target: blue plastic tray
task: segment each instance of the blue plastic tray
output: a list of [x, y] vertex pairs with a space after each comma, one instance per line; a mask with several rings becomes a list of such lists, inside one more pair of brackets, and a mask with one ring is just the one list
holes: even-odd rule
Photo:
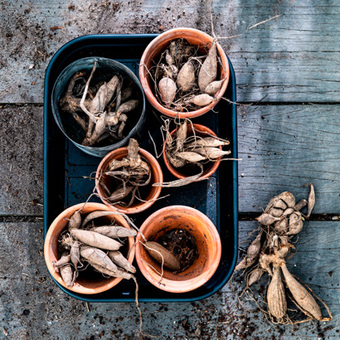
[[[66, 208], [75, 204], [86, 201], [93, 191], [94, 181], [89, 178], [95, 171], [101, 159], [89, 156], [78, 149], [63, 136], [53, 119], [51, 108], [51, 91], [58, 74], [69, 64], [77, 59], [90, 56], [100, 56], [114, 59], [125, 64], [138, 75], [139, 60], [148, 43], [158, 35], [148, 34], [146, 35], [90, 35], [81, 37], [71, 41], [62, 47], [53, 57], [46, 71], [44, 90], [44, 236], [55, 217]], [[220, 234], [222, 243], [222, 258], [216, 273], [205, 285], [191, 292], [179, 294], [165, 292], [153, 286], [137, 270], [137, 279], [140, 286], [139, 301], [162, 302], [193, 301], [208, 297], [218, 291], [229, 279], [232, 273], [237, 259], [238, 207], [238, 182], [236, 161], [223, 161], [219, 169], [209, 180], [191, 184], [181, 188], [163, 188], [161, 195], [171, 195], [158, 201], [145, 212], [132, 216], [138, 227], [153, 212], [165, 206], [179, 204], [194, 207], [206, 214], [215, 224]], [[232, 152], [231, 157], [237, 158], [237, 122], [236, 105], [222, 100], [214, 110], [199, 118], [195, 118], [194, 122], [209, 126], [219, 137], [230, 139]], [[57, 284], [66, 293], [75, 298], [90, 302], [115, 302], [134, 301], [135, 286], [132, 280], [122, 282], [105, 293], [90, 295], [76, 294]], [[143, 134], [137, 137], [141, 147], [154, 154], [154, 149], [148, 134], [149, 129], [160, 151], [162, 142], [159, 130], [161, 123], [158, 113], [148, 105], [147, 110], [147, 122]], [[225, 97], [234, 102], [236, 101], [235, 73], [229, 60], [231, 75]], [[158, 158], [166, 181], [174, 179], [164, 165], [162, 158]], [[94, 198], [90, 201], [99, 201]]]

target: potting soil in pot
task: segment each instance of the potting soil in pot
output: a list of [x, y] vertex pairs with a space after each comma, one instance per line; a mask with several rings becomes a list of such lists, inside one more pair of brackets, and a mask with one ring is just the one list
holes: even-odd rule
[[180, 270], [177, 272], [183, 272], [192, 265], [194, 261], [198, 256], [198, 252], [195, 238], [191, 234], [185, 230], [181, 229], [172, 229], [159, 238], [157, 242], [164, 246], [168, 250], [174, 254], [176, 258], [180, 261]]

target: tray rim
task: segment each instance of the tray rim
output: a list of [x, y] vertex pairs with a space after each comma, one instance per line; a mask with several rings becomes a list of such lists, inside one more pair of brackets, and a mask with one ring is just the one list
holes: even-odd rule
[[[47, 161], [48, 127], [45, 123], [49, 112], [49, 102], [46, 98], [49, 91], [49, 78], [55, 63], [65, 52], [75, 44], [80, 42], [83, 43], [90, 40], [97, 39], [103, 41], [113, 39], [125, 39], [127, 40], [143, 38], [149, 39], [157, 37], [159, 34], [154, 33], [150, 34], [91, 34], [78, 37], [67, 42], [54, 54], [49, 63], [45, 73], [44, 86], [43, 124], [43, 154], [44, 166], [43, 173], [44, 179], [43, 183], [44, 203], [43, 213], [44, 219], [44, 241], [48, 228], [47, 220], [48, 210], [48, 196], [47, 185], [49, 176], [48, 172]], [[175, 302], [190, 302], [202, 300], [214, 294], [222, 288], [229, 280], [234, 270], [237, 261], [238, 253], [238, 161], [232, 161], [233, 208], [231, 212], [233, 221], [233, 245], [234, 243], [233, 260], [228, 271], [223, 280], [208, 293], [196, 297], [186, 298], [181, 294], [177, 294], [172, 298], [138, 298], [142, 302], [164, 302], [168, 303]], [[233, 65], [227, 55], [230, 69], [230, 79], [232, 88], [231, 95], [232, 132], [232, 154], [237, 158], [238, 151], [237, 148], [237, 117], [236, 96], [236, 79]], [[86, 302], [134, 302], [135, 298], [112, 298], [108, 299], [100, 298], [90, 298], [86, 295], [82, 296], [75, 294], [57, 283], [50, 274], [50, 276], [59, 288], [67, 294], [78, 300]]]

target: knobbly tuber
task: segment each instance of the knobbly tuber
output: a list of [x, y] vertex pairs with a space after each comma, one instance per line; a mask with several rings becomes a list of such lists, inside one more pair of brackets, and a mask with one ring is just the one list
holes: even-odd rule
[[285, 280], [287, 286], [296, 302], [305, 314], [320, 321], [322, 320], [322, 316], [320, 307], [316, 302], [312, 295], [298, 282], [288, 270], [288, 269], [284, 261], [281, 265], [281, 267]]
[[113, 272], [117, 270], [117, 266], [113, 263], [105, 252], [100, 249], [92, 247], [84, 246], [79, 250], [81, 255], [89, 264], [93, 264], [107, 269]]
[[207, 57], [203, 63], [200, 69], [198, 77], [198, 83], [200, 90], [204, 93], [207, 86], [212, 82], [216, 80], [217, 74], [217, 66], [218, 64], [217, 59], [217, 55], [216, 40], [214, 40], [211, 45]]
[[136, 268], [118, 251], [109, 251], [108, 254], [109, 258], [117, 265], [129, 272], [134, 273], [136, 272]]
[[[124, 255], [128, 251], [123, 245], [126, 237], [132, 237], [136, 236], [136, 231], [117, 225], [111, 225], [107, 222], [115, 223], [114, 217], [117, 213], [113, 211], [94, 211], [86, 215], [80, 210], [71, 215], [67, 228], [62, 233], [59, 238], [59, 247], [58, 251], [61, 256], [53, 265], [56, 271], [59, 271], [62, 278], [67, 287], [72, 287], [78, 275], [86, 275], [88, 264], [96, 271], [109, 276], [128, 279], [132, 278], [136, 270]], [[113, 238], [119, 238], [119, 242]], [[118, 251], [121, 247], [122, 251]]]
[[[191, 167], [191, 171], [201, 172], [199, 174], [203, 173], [203, 166], [208, 164], [208, 166], [226, 156], [232, 152], [222, 150], [222, 146], [229, 145], [229, 141], [217, 137], [197, 130], [189, 119], [186, 119], [182, 122], [178, 122], [176, 131], [171, 135], [169, 131], [170, 122], [166, 121], [162, 129], [166, 132], [166, 136], [164, 152], [165, 156], [171, 165], [176, 168]], [[189, 131], [188, 127], [192, 127]]]
[[186, 92], [190, 90], [195, 84], [195, 71], [193, 63], [190, 59], [182, 66], [177, 76], [177, 78], [176, 82], [178, 87], [180, 91]]
[[211, 96], [215, 96], [215, 95], [221, 88], [225, 79], [221, 79], [221, 80], [214, 81], [209, 84], [208, 85], [205, 89], [204, 92], [209, 95]]
[[201, 107], [209, 105], [214, 99], [213, 97], [209, 95], [204, 93], [205, 94], [199, 94], [188, 99], [184, 101], [187, 104], [193, 104], [199, 107]]
[[270, 283], [267, 290], [267, 296], [268, 308], [270, 315], [274, 317], [278, 320], [282, 320], [282, 318], [286, 315], [287, 309], [287, 303], [285, 291], [281, 276], [281, 271], [278, 266], [274, 266], [273, 271], [273, 275]]
[[154, 82], [155, 95], [159, 102], [169, 109], [181, 112], [185, 112], [197, 110], [212, 103], [215, 97], [221, 88], [226, 79], [219, 79], [220, 75], [220, 59], [218, 56], [216, 39], [205, 46], [201, 45], [197, 46], [191, 45], [186, 39], [175, 39], [169, 44], [161, 55], [158, 60], [154, 60], [155, 66], [148, 70]]
[[90, 76], [85, 80], [87, 74], [85, 71], [75, 73], [69, 83], [66, 92], [61, 98], [59, 103], [62, 111], [66, 114], [72, 114], [74, 119], [85, 133], [82, 140], [80, 140], [80, 134], [73, 133], [74, 127], [69, 128], [72, 136], [75, 136], [76, 142], [80, 143], [85, 146], [100, 146], [114, 143], [124, 138], [124, 131], [128, 122], [131, 121], [130, 126], [136, 119], [136, 115], [130, 114], [139, 107], [140, 100], [137, 98], [131, 98], [136, 92], [134, 86], [125, 75], [112, 74], [111, 79], [109, 73], [104, 75], [101, 73], [96, 77], [96, 70], [97, 62], [95, 62]]
[[[271, 199], [263, 213], [256, 220], [260, 222], [260, 231], [256, 238], [250, 245], [245, 256], [235, 268], [236, 271], [244, 269], [243, 273], [246, 278], [246, 288], [252, 285], [262, 277], [265, 272], [270, 276], [270, 282], [267, 290], [266, 299], [267, 312], [272, 322], [283, 324], [290, 324], [299, 323], [315, 319], [321, 321], [328, 321], [333, 318], [326, 304], [319, 299], [325, 307], [330, 317], [323, 317], [320, 307], [313, 296], [310, 289], [299, 282], [289, 271], [286, 264], [286, 259], [292, 250], [296, 250], [291, 239], [301, 232], [304, 220], [303, 213], [299, 212], [307, 205], [306, 199], [296, 203], [294, 195], [286, 191]], [[301, 320], [298, 314], [293, 314], [289, 313], [290, 309], [286, 307], [288, 302], [294, 303], [309, 318]], [[307, 216], [310, 216], [312, 209], [315, 204], [314, 185], [310, 184], [310, 191], [308, 199]], [[259, 238], [261, 232], [266, 237]], [[255, 255], [250, 257], [249, 253]]]
[[[113, 159], [108, 166], [103, 172], [98, 179], [98, 186], [102, 187], [105, 195], [101, 194], [102, 199], [113, 205], [119, 204], [118, 205], [126, 207], [130, 207], [136, 200], [143, 201], [145, 194], [149, 189], [145, 189], [150, 183], [152, 174], [150, 165], [143, 159], [139, 153], [139, 149], [138, 142], [134, 139], [131, 138], [127, 148], [128, 152], [127, 156], [120, 159]], [[97, 186], [97, 191], [100, 192], [100, 191]]]
[[173, 253], [172, 253], [160, 244], [156, 242], [152, 241], [147, 241], [146, 243], [145, 241], [145, 246], [148, 252], [159, 264], [163, 264], [164, 266], [165, 267], [173, 271], [176, 271], [180, 269], [180, 264], [179, 260], [175, 257]]
[[53, 267], [56, 269], [58, 269], [69, 263], [71, 258], [70, 259], [70, 254], [69, 254], [66, 252], [64, 252], [61, 256], [59, 260], [53, 263]]
[[96, 227], [92, 229], [94, 231], [100, 234], [107, 236], [111, 238], [119, 238], [128, 237], [132, 236], [132, 237], [136, 236], [137, 232], [134, 230], [118, 226], [102, 226], [100, 227]]
[[158, 87], [162, 101], [164, 102], [166, 106], [170, 106], [174, 99], [176, 94], [177, 89], [176, 84], [172, 79], [168, 77], [164, 77], [159, 81], [158, 86]]
[[75, 228], [79, 228], [81, 224], [81, 215], [80, 211], [76, 211], [71, 217], [68, 224], [68, 228], [71, 229]]
[[84, 230], [76, 229], [72, 229], [70, 232], [73, 237], [78, 240], [84, 244], [94, 247], [100, 247], [101, 249], [108, 250], [118, 250], [122, 245], [121, 243], [108, 237], [93, 231]]
[[132, 274], [125, 271], [121, 270], [118, 268], [114, 271], [112, 271], [106, 267], [102, 267], [93, 263], [91, 264], [94, 269], [100, 273], [113, 277], [126, 279], [128, 280], [132, 278], [133, 278], [133, 276]]
[[74, 280], [74, 276], [72, 268], [70, 264], [68, 263], [67, 263], [59, 269], [60, 275], [64, 282], [67, 287], [72, 287], [74, 283], [73, 278]]

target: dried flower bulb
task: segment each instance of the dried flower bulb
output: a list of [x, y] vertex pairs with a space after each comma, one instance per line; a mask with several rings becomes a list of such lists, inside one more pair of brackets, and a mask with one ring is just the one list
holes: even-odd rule
[[287, 191], [284, 192], [279, 195], [279, 196], [283, 202], [285, 202], [288, 208], [289, 207], [294, 208], [295, 204], [295, 198], [293, 194]]
[[297, 234], [302, 230], [303, 226], [303, 220], [300, 220], [294, 223], [289, 223], [289, 230], [287, 234], [285, 235], [295, 235]]
[[285, 210], [287, 207], [286, 203], [280, 198], [280, 195], [276, 196], [274, 196], [269, 202], [264, 212], [268, 213], [272, 208], [275, 208]]
[[288, 208], [283, 212], [283, 216], [288, 216], [292, 214], [293, 212], [294, 214], [295, 209], [293, 208]]
[[267, 301], [269, 313], [277, 319], [279, 320], [283, 318], [286, 314], [287, 310], [287, 302], [286, 298], [285, 289], [282, 280], [280, 267], [274, 266], [273, 271], [273, 275], [270, 283], [267, 290]]
[[274, 224], [273, 224], [275, 232], [277, 232], [279, 234], [285, 234], [288, 230], [288, 226], [289, 222], [287, 217], [285, 217], [279, 221], [274, 222]]
[[249, 287], [256, 282], [259, 281], [262, 276], [265, 272], [264, 268], [258, 267], [251, 271], [251, 272], [248, 277], [247, 282], [247, 286]]
[[304, 208], [307, 204], [308, 203], [306, 199], [304, 199], [300, 200], [295, 206], [294, 209], [297, 211], [299, 211]]
[[314, 187], [312, 183], [307, 184], [310, 186], [310, 190], [308, 198], [308, 209], [306, 217], [309, 218], [313, 209], [315, 205], [315, 194]]
[[274, 223], [275, 222], [280, 220], [280, 218], [279, 217], [275, 217], [270, 214], [266, 213], [263, 213], [263, 214], [256, 218], [255, 219], [263, 225], [268, 226]]

